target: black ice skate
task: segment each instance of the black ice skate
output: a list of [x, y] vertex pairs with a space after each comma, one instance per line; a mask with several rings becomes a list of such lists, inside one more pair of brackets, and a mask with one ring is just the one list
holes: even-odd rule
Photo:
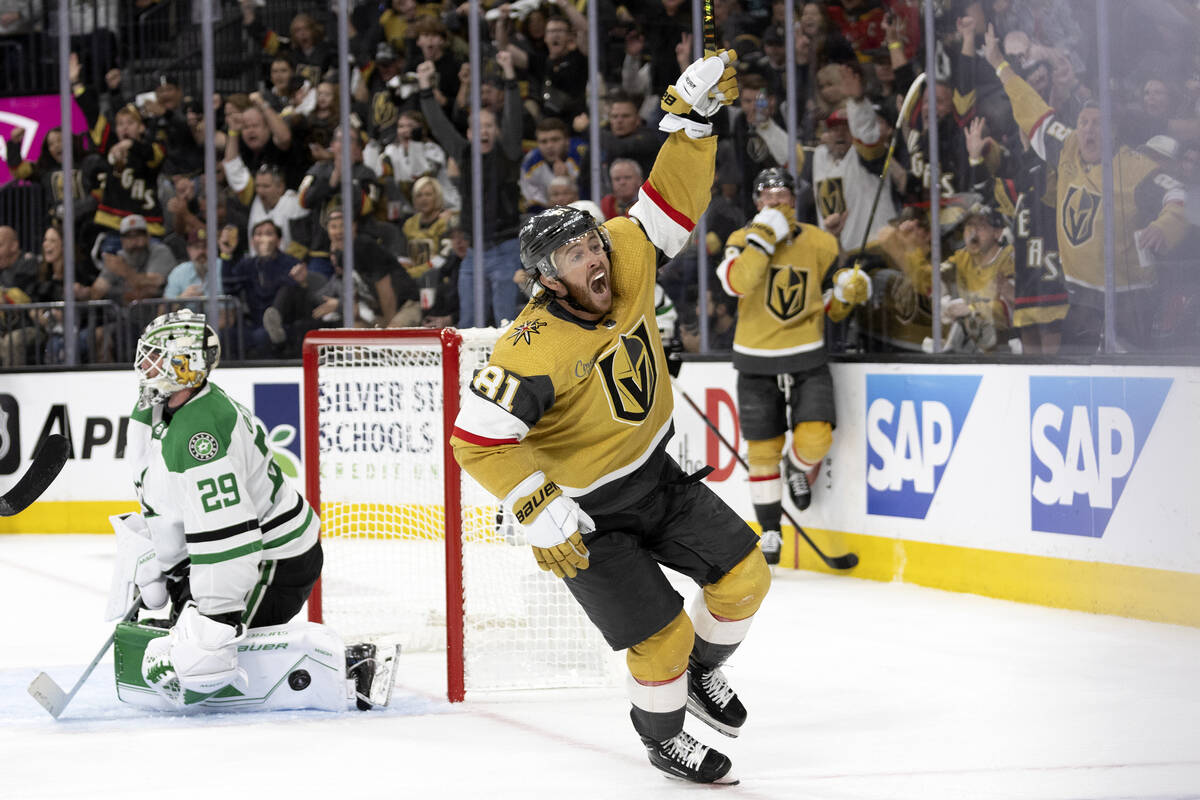
[[376, 645], [369, 643], [347, 645], [345, 652], [347, 677], [354, 679], [357, 698], [356, 703], [359, 710], [368, 710], [373, 706], [369, 699], [371, 687], [376, 671]]
[[670, 739], [660, 742], [642, 737], [651, 764], [671, 777], [698, 783], [713, 783], [736, 784], [736, 779], [726, 778], [732, 766], [730, 760], [719, 752], [702, 744], [686, 732], [682, 731]]
[[688, 670], [688, 698], [686, 704], [686, 709], [699, 719], [728, 737], [737, 737], [747, 717], [747, 711], [719, 668], [708, 670], [692, 662]]
[[783, 462], [783, 477], [788, 489], [789, 495], [793, 503], [798, 510], [802, 511], [808, 508], [811, 502], [811, 489], [806, 471], [793, 465], [790, 458], [784, 457]]
[[782, 540], [780, 531], [776, 530], [767, 530], [762, 532], [760, 544], [763, 555], [768, 565], [777, 565], [780, 560], [780, 556]]

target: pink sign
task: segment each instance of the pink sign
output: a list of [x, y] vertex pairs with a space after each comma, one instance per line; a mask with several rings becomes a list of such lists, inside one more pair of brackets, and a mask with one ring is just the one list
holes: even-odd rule
[[[7, 143], [16, 129], [21, 128], [25, 131], [21, 144], [22, 158], [35, 162], [41, 152], [46, 133], [53, 128], [59, 127], [61, 122], [59, 95], [34, 96], [0, 98], [0, 184], [7, 183], [12, 177], [2, 155], [7, 152]], [[86, 131], [86, 119], [73, 98], [70, 103], [72, 118], [72, 130], [79, 134]]]

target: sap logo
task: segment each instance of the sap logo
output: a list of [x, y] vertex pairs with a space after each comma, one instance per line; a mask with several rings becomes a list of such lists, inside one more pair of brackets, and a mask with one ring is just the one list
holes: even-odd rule
[[1032, 530], [1100, 538], [1104, 533], [1174, 380], [1170, 378], [1099, 378], [1030, 376], [1031, 522]]
[[951, 457], [981, 380], [980, 376], [936, 375], [867, 375], [867, 514], [924, 519]]

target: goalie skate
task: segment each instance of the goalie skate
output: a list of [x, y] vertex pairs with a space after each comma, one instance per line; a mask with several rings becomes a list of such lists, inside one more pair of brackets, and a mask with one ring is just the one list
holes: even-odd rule
[[354, 681], [357, 708], [364, 711], [376, 707], [386, 707], [389, 703], [395, 676], [395, 663], [401, 647], [398, 643], [360, 643], [346, 647], [347, 677]]

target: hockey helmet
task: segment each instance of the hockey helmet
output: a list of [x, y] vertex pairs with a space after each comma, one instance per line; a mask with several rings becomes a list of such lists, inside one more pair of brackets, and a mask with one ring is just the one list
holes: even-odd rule
[[158, 316], [148, 325], [139, 338], [135, 360], [135, 369], [139, 377], [139, 407], [144, 409], [163, 402], [173, 394], [184, 389], [201, 387], [211, 371], [218, 365], [220, 357], [220, 344], [215, 330], [207, 324], [204, 316], [185, 309]]
[[795, 196], [796, 192], [796, 184], [793, 175], [785, 169], [777, 167], [771, 167], [763, 170], [756, 176], [753, 189], [753, 198], [756, 202], [764, 190], [775, 188], [785, 188]]
[[548, 209], [528, 219], [520, 230], [520, 258], [525, 270], [535, 271], [549, 278], [558, 278], [558, 268], [553, 262], [553, 253], [563, 246], [579, 239], [594, 231], [599, 234], [606, 252], [610, 252], [610, 242], [606, 232], [587, 211], [569, 206], [556, 206]]

